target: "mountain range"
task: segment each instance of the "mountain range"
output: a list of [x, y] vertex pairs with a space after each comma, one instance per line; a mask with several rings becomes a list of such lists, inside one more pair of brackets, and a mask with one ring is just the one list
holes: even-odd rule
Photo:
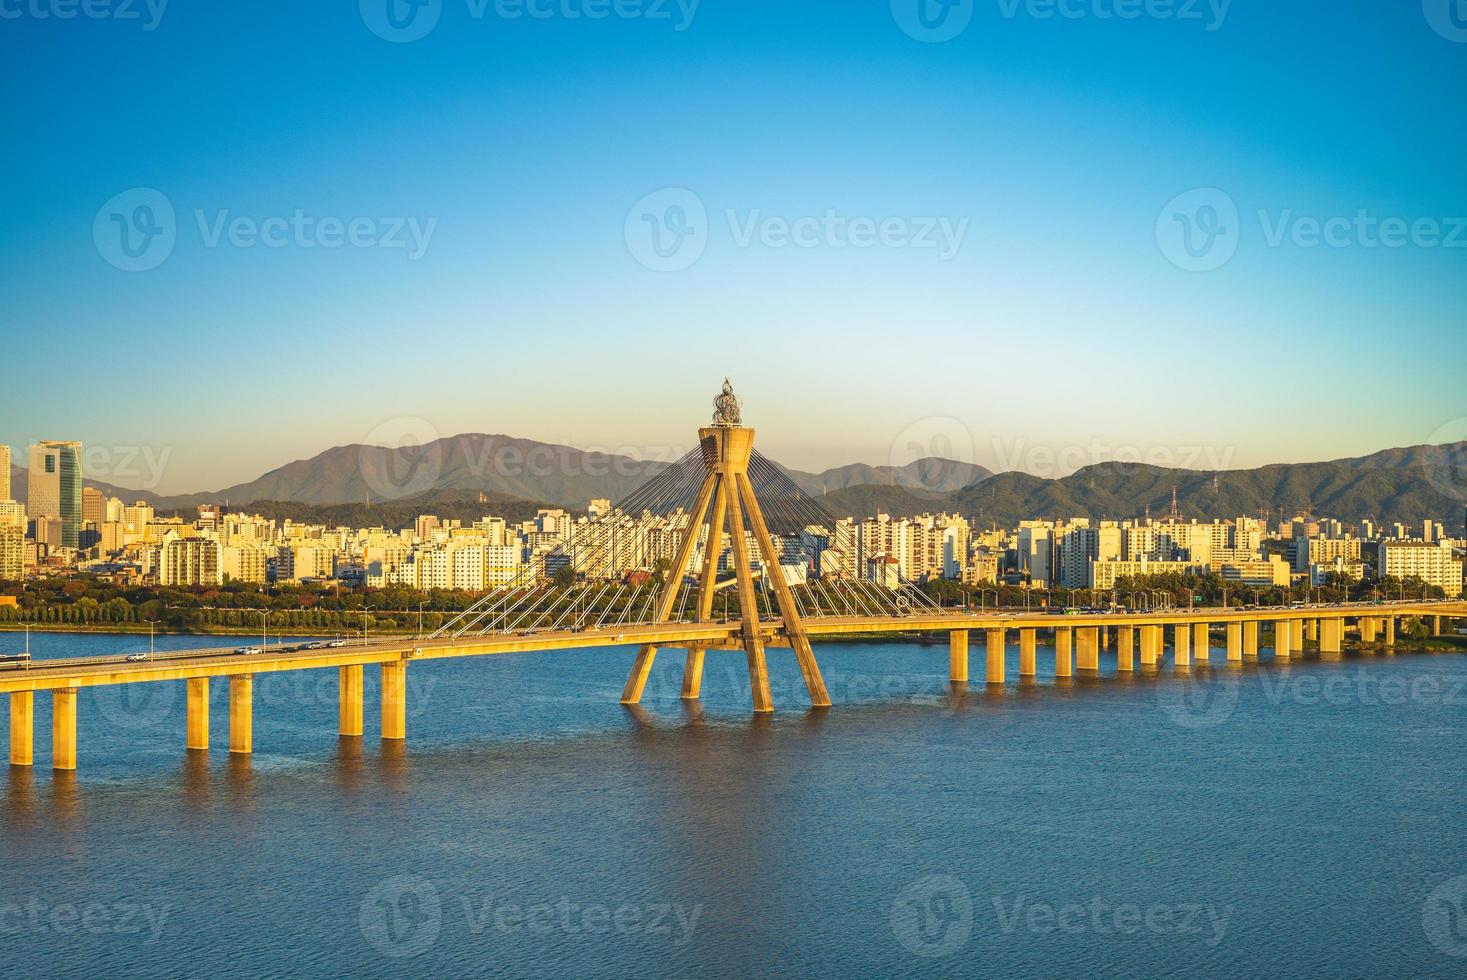
[[[1390, 449], [1361, 457], [1316, 463], [1282, 464], [1213, 473], [1126, 463], [1100, 463], [1055, 480], [1018, 472], [996, 474], [975, 464], [928, 457], [900, 467], [853, 464], [815, 473], [785, 468], [793, 482], [839, 516], [866, 517], [883, 511], [897, 517], [947, 510], [1008, 527], [1023, 519], [1050, 517], [1126, 518], [1169, 514], [1174, 487], [1181, 514], [1186, 519], [1303, 513], [1415, 523], [1431, 518], [1457, 528], [1467, 496], [1466, 442], [1451, 446]], [[406, 513], [417, 507], [523, 510], [539, 503], [581, 509], [593, 498], [619, 499], [667, 465], [500, 435], [465, 434], [406, 449], [356, 445], [335, 447], [309, 459], [294, 461], [250, 481], [213, 492], [165, 496], [86, 481], [111, 496], [148, 502], [161, 510], [190, 509], [206, 501], [265, 510], [266, 504], [302, 519], [319, 511], [341, 515], [391, 506]], [[12, 496], [25, 500], [26, 470], [12, 465]]]

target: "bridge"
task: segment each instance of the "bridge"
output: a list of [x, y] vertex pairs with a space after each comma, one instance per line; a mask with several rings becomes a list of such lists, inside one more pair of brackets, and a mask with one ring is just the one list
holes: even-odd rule
[[53, 769], [76, 769], [78, 690], [88, 686], [183, 682], [186, 686], [185, 748], [201, 752], [210, 749], [209, 683], [216, 678], [229, 684], [228, 751], [248, 755], [253, 750], [253, 677], [260, 674], [308, 670], [339, 671], [339, 736], [364, 735], [364, 670], [375, 665], [381, 672], [381, 738], [406, 739], [407, 669], [415, 661], [632, 645], [637, 651], [621, 703], [639, 703], [659, 649], [684, 650], [682, 699], [699, 699], [706, 651], [743, 651], [756, 714], [774, 711], [765, 650], [788, 647], [797, 658], [812, 709], [831, 707], [811, 639], [915, 632], [948, 636], [950, 683], [969, 684], [970, 636], [983, 635], [985, 683], [1006, 684], [1008, 637], [1017, 635], [1020, 680], [1035, 678], [1041, 637], [1053, 643], [1055, 677], [1097, 672], [1102, 650], [1114, 650], [1119, 672], [1158, 671], [1168, 658], [1179, 672], [1210, 660], [1213, 630], [1223, 632], [1226, 661], [1235, 665], [1259, 657], [1267, 626], [1276, 662], [1302, 656], [1309, 641], [1323, 658], [1341, 657], [1347, 633], [1355, 633], [1367, 650], [1393, 649], [1401, 620], [1423, 618], [1439, 636], [1454, 619], [1467, 618], [1467, 601], [1412, 601], [1350, 605], [1065, 612], [941, 608], [910, 582], [873, 583], [831, 567], [823, 558], [835, 520], [753, 447], [754, 431], [742, 425], [739, 404], [726, 382], [712, 426], [700, 430], [699, 448], [663, 469], [602, 517], [578, 527], [556, 557], [557, 575], [535, 565], [516, 573], [430, 635], [312, 649], [292, 647], [242, 654], [233, 646], [170, 652], [139, 660], [117, 657], [41, 660], [0, 666], [0, 693], [9, 695], [9, 756], [12, 766], [33, 765], [34, 699], [38, 691], [51, 699]]

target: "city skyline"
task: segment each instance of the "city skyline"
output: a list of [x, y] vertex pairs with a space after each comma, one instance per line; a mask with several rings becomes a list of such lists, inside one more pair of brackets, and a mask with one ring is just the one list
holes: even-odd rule
[[[702, 406], [708, 377], [734, 374], [769, 453], [804, 469], [884, 458], [908, 424], [954, 416], [986, 442], [1237, 447], [1236, 466], [1344, 457], [1423, 442], [1464, 414], [1454, 390], [1462, 283], [1453, 222], [1467, 213], [1467, 186], [1442, 162], [1461, 158], [1467, 135], [1453, 103], [1462, 52], [1415, 7], [1330, 12], [1200, 5], [1207, 19], [1062, 17], [973, 5], [971, 23], [945, 43], [924, 43], [885, 5], [700, 4], [685, 22], [470, 17], [451, 4], [421, 40], [392, 44], [352, 8], [291, 10], [291, 31], [256, 11], [170, 7], [159, 24], [18, 19], [16, 68], [53, 94], [44, 117], [25, 104], [10, 109], [29, 149], [13, 163], [17, 221], [31, 233], [0, 244], [14, 283], [10, 322], [28, 336], [68, 334], [78, 351], [107, 351], [108, 374], [58, 400], [41, 372], [16, 377], [10, 397], [38, 413], [3, 435], [12, 445], [74, 433], [94, 445], [135, 445], [139, 431], [175, 453], [167, 492], [227, 485], [333, 445], [356, 444], [393, 417], [425, 417], [443, 434], [487, 430], [571, 445], [682, 445], [684, 422], [667, 405]], [[128, 271], [105, 237], [138, 216], [136, 189], [156, 190], [175, 214], [171, 252], [155, 269]], [[1231, 203], [1240, 216], [1216, 268], [1194, 272], [1164, 235]], [[697, 255], [675, 251], [669, 267], [638, 233], [686, 207], [707, 212]], [[150, 95], [146, 129], [93, 94], [121, 73]], [[402, 240], [404, 248], [321, 244], [325, 220], [370, 222], [363, 241]], [[1389, 221], [1439, 224], [1437, 241], [1412, 233], [1403, 248], [1378, 244]], [[858, 222], [895, 223], [888, 244], [859, 245]], [[1335, 221], [1345, 245], [1311, 243], [1309, 224]], [[801, 62], [755, 43], [775, 24]], [[1378, 56], [1340, 62], [1365, 31]], [[1223, 193], [1174, 213], [1172, 203], [1209, 188]], [[167, 380], [167, 399], [119, 395]], [[256, 119], [259, 102], [290, 108]]]

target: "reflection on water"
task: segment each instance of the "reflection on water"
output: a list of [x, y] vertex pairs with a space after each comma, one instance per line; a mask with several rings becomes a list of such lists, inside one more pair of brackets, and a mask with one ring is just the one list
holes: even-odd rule
[[[44, 923], [7, 934], [7, 967], [17, 976], [67, 972], [182, 974], [215, 971], [226, 949], [230, 973], [754, 976], [1155, 974], [1460, 975], [1461, 964], [1421, 924], [1432, 890], [1467, 871], [1467, 849], [1455, 827], [1467, 794], [1458, 772], [1467, 741], [1467, 708], [1457, 696], [1467, 660], [1436, 656], [1197, 665], [1189, 672], [1115, 673], [1113, 655], [1098, 673], [1055, 681], [1041, 649], [1038, 678], [950, 686], [944, 647], [886, 644], [820, 649], [835, 708], [809, 711], [794, 657], [770, 657], [779, 712], [752, 717], [741, 656], [709, 659], [703, 703], [680, 700], [676, 657], [639, 707], [617, 704], [632, 650], [414, 663], [408, 741], [377, 738], [378, 676], [367, 671], [367, 736], [338, 737], [334, 688], [309, 683], [257, 688], [253, 756], [182, 751], [183, 699], [80, 700], [78, 773], [53, 774], [40, 737], [35, 769], [11, 767], [0, 804], [0, 895], [52, 909], [129, 909], [163, 923], [157, 938], [112, 926], [61, 930]], [[1124, 932], [1086, 910], [1074, 931], [1045, 926], [1054, 910], [1098, 906], [1151, 912], [1152, 926]], [[1230, 910], [1221, 933], [1181, 929], [1178, 909]], [[213, 685], [213, 731], [227, 731], [227, 685]], [[49, 731], [45, 699], [37, 699], [36, 732]], [[1404, 697], [1381, 696], [1386, 678], [1403, 684]]]

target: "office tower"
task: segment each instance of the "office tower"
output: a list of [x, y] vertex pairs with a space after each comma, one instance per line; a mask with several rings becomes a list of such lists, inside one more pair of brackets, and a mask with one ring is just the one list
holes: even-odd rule
[[105, 510], [106, 498], [102, 492], [93, 487], [85, 487], [82, 492], [82, 519], [84, 525], [90, 524], [98, 528], [105, 522]]
[[56, 544], [70, 548], [78, 548], [82, 519], [82, 499], [81, 444], [77, 442], [60, 442], [48, 441], [32, 445], [29, 450], [28, 494], [29, 516], [38, 522], [52, 516], [61, 520], [61, 538]]
[[0, 501], [12, 500], [11, 471], [11, 451], [9, 445], [0, 445]]

